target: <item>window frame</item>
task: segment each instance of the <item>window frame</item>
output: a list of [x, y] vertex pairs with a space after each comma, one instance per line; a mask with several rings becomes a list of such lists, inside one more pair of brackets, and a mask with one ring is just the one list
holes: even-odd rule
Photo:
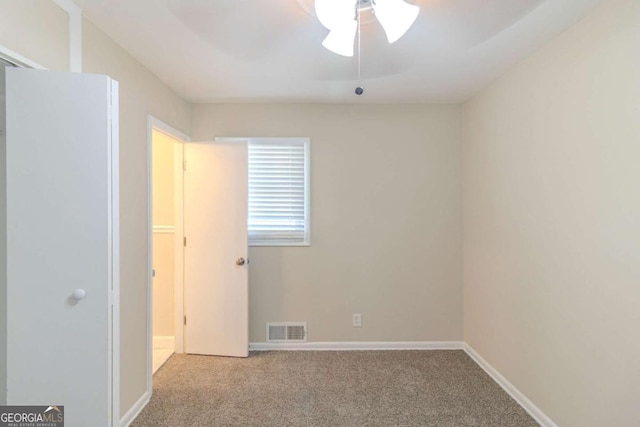
[[[309, 137], [216, 137], [214, 141], [227, 142], [232, 141], [243, 142], [247, 142], [247, 151], [250, 144], [281, 144], [285, 143], [298, 144], [304, 146], [304, 218], [305, 228], [303, 241], [273, 240], [267, 240], [254, 242], [248, 237], [247, 241], [249, 247], [306, 247], [311, 246], [310, 189], [310, 164], [311, 150]], [[247, 199], [248, 197], [248, 187], [249, 183], [247, 180]], [[249, 234], [248, 221], [247, 222], [247, 234]], [[247, 220], [249, 215], [249, 209], [247, 209]]]

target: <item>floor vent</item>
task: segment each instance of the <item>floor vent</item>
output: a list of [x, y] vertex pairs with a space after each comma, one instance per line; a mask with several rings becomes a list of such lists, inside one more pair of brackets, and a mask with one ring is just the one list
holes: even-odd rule
[[287, 322], [285, 323], [267, 323], [267, 342], [279, 343], [294, 342], [307, 342], [307, 330], [306, 323], [291, 323]]

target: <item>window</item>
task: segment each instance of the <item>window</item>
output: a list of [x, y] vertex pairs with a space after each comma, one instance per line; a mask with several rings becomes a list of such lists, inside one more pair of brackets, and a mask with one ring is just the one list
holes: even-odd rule
[[248, 145], [248, 198], [248, 226], [249, 246], [305, 246], [310, 244], [309, 215], [309, 138], [251, 138]]

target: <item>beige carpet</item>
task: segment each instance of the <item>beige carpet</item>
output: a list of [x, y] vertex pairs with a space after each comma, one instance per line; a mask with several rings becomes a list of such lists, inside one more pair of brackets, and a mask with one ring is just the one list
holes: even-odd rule
[[347, 351], [343, 352], [313, 351], [294, 352], [255, 352], [246, 359], [185, 355], [173, 355], [154, 376], [153, 398], [134, 423], [132, 427], [245, 426], [492, 426], [537, 426], [535, 421], [462, 351]]

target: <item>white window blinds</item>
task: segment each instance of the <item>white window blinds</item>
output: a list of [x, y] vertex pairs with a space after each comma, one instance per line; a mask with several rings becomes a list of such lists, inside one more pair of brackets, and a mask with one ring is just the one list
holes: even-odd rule
[[309, 245], [309, 203], [308, 184], [309, 140], [300, 138], [270, 139], [249, 139], [248, 151], [249, 165], [248, 193], [249, 197], [248, 228], [249, 244], [253, 246], [284, 245]]

